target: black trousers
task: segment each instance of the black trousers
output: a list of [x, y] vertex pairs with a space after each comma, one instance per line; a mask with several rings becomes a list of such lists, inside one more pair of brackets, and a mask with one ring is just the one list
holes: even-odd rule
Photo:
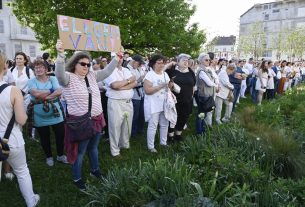
[[[189, 118], [192, 111], [193, 101], [191, 100], [187, 102], [179, 102], [176, 104], [177, 116], [177, 122], [175, 128], [176, 131], [182, 131]], [[169, 128], [169, 133], [172, 133], [174, 130], [174, 128]]]
[[44, 152], [47, 158], [50, 157], [52, 157], [51, 145], [50, 138], [51, 133], [50, 132], [50, 128], [51, 126], [53, 130], [55, 135], [56, 143], [57, 154], [58, 156], [62, 156], [63, 155], [64, 147], [64, 137], [65, 133], [64, 126], [64, 122], [59, 123], [54, 125], [41, 127], [36, 127], [37, 130], [40, 137], [40, 142]]
[[104, 130], [105, 133], [103, 137], [108, 138], [109, 138], [108, 123], [108, 114], [107, 109], [108, 97], [106, 96], [106, 92], [102, 92], [100, 93], [101, 95], [101, 101], [102, 105], [103, 113], [105, 119], [106, 125], [103, 130]]

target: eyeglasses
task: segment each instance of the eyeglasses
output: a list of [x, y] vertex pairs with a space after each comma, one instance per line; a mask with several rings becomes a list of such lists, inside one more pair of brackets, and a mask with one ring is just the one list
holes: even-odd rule
[[88, 68], [92, 66], [90, 65], [92, 64], [83, 62], [78, 62], [80, 65], [84, 67], [87, 66]]
[[45, 67], [43, 66], [38, 66], [34, 67], [34, 70], [45, 69]]
[[209, 62], [210, 60], [211, 59], [206, 59], [203, 61]]

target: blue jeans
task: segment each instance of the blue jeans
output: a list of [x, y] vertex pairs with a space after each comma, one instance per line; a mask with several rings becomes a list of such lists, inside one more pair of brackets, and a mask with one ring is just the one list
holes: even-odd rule
[[252, 101], [255, 103], [257, 103], [257, 96], [258, 92], [255, 88], [257, 79], [256, 77], [254, 78], [252, 78], [251, 83], [251, 93]]
[[235, 108], [236, 103], [240, 94], [241, 86], [241, 84], [233, 84], [234, 88], [233, 94], [234, 94], [233, 109], [232, 110], [236, 109]]
[[98, 154], [98, 146], [101, 136], [101, 135], [99, 132], [96, 136], [88, 140], [86, 140], [79, 142], [78, 147], [78, 153], [77, 158], [73, 165], [72, 166], [72, 172], [74, 181], [81, 179], [81, 175], [83, 159], [86, 152], [88, 153], [88, 155], [90, 163], [91, 171], [94, 171], [99, 169]]
[[133, 113], [132, 129], [131, 136], [133, 137], [137, 135], [137, 134], [141, 134], [144, 133], [144, 121], [145, 123], [144, 114], [144, 99], [142, 98], [143, 99], [139, 100], [132, 99], [134, 114]]

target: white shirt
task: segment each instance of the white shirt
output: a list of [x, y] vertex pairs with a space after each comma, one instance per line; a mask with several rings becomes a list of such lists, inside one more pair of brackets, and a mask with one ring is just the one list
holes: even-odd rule
[[220, 84], [220, 89], [218, 93], [215, 95], [223, 99], [227, 99], [229, 92], [234, 89], [234, 86], [230, 83], [228, 75], [226, 70], [221, 70], [218, 75]]
[[130, 99], [132, 98], [134, 93], [133, 90], [134, 89], [124, 90], [115, 90], [111, 88], [111, 84], [117, 81], [122, 81], [131, 78], [132, 76], [131, 71], [130, 73], [129, 69], [122, 67], [121, 71], [117, 68], [115, 68], [111, 75], [107, 78], [104, 81], [105, 84], [107, 88], [106, 95], [108, 98], [117, 99], [117, 100], [122, 99]]
[[273, 72], [272, 68], [269, 68], [268, 71], [268, 76], [269, 76], [267, 84], [267, 89], [274, 89], [274, 78], [276, 75], [274, 71]]
[[132, 99], [137, 100], [142, 100], [140, 99], [144, 97], [143, 82], [143, 80], [140, 80], [141, 76], [145, 75], [144, 74], [144, 70], [143, 72], [142, 68], [134, 69], [129, 63], [127, 66], [132, 74], [132, 75], [136, 77], [137, 85], [138, 88], [134, 88], [133, 91], [134, 89], [134, 94], [132, 98]]
[[302, 75], [305, 75], [305, 67], [301, 67], [301, 71]]
[[247, 71], [243, 71], [248, 75], [253, 73], [253, 64], [247, 63], [244, 65], [244, 69]]
[[[8, 124], [12, 116], [13, 112], [13, 106], [11, 103], [11, 98], [10, 100], [12, 86], [8, 86], [8, 87], [4, 89], [0, 95], [0, 136], [2, 139], [4, 135]], [[10, 148], [16, 148], [20, 147], [24, 145], [24, 141], [22, 133], [22, 128], [19, 124], [15, 122], [11, 133], [9, 139], [8, 144]], [[4, 81], [0, 81], [0, 85], [4, 84], [5, 82]]]
[[3, 81], [9, 84], [15, 83], [15, 80], [10, 70], [11, 69], [7, 70], [7, 72], [3, 77]]
[[[167, 95], [165, 87], [158, 91], [153, 94], [145, 94], [144, 101], [144, 109], [145, 119], [147, 122], [150, 118], [152, 114], [156, 113], [161, 112], [164, 110], [164, 104], [165, 96]], [[145, 80], [147, 80], [153, 84], [153, 87], [166, 83], [170, 81], [168, 74], [164, 72], [163, 71], [161, 75], [156, 73], [152, 70], [147, 73], [144, 79]]]
[[[13, 78], [14, 78], [16, 83], [16, 87], [17, 87], [21, 90], [26, 93], [28, 93], [28, 88], [27, 84], [29, 79], [27, 75], [26, 74], [26, 67], [23, 68], [22, 73], [18, 78], [18, 69], [15, 67], [12, 72]], [[34, 73], [30, 68], [29, 72], [30, 76], [30, 79], [35, 77]]]
[[[217, 87], [217, 84], [207, 76], [206, 72], [202, 71], [200, 71], [199, 76], [199, 78], [203, 80], [209, 87]], [[209, 68], [207, 68], [209, 72], [210, 70], [211, 72], [212, 77], [215, 81], [216, 77], [217, 77], [218, 80], [217, 74], [212, 72], [213, 71]]]

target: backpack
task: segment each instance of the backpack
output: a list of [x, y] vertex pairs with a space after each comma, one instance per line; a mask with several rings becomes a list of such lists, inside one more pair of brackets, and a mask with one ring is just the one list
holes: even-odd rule
[[[30, 78], [31, 80], [30, 75], [30, 70], [33, 70], [27, 66], [26, 67], [26, 74], [29, 80]], [[13, 66], [10, 70], [11, 70], [12, 73], [15, 68], [15, 66], [14, 68]]]
[[[15, 122], [15, 114], [13, 113], [11, 120], [10, 120], [4, 135], [3, 138], [0, 138], [0, 161], [6, 161], [9, 155], [10, 149], [8, 144], [8, 140], [10, 136], [12, 130]], [[0, 95], [5, 88], [9, 86], [8, 84], [4, 84], [0, 86]]]

